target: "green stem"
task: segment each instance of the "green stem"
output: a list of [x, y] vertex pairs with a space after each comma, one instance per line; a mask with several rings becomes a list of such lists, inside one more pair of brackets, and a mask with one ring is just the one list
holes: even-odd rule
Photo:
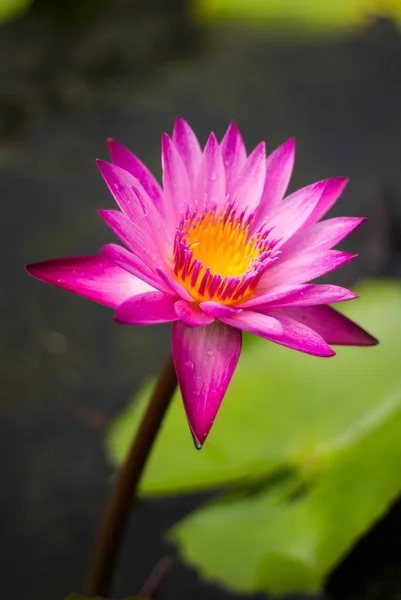
[[171, 355], [160, 375], [125, 462], [118, 474], [100, 525], [94, 547], [86, 585], [86, 595], [91, 596], [101, 595], [105, 597], [109, 594], [117, 559], [122, 543], [132, 504], [135, 497], [140, 479], [161, 425], [177, 386], [177, 379]]

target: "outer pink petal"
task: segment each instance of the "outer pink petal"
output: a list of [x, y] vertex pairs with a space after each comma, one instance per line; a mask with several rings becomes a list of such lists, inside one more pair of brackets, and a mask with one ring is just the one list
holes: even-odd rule
[[264, 293], [262, 288], [258, 288], [255, 290], [253, 295], [250, 299], [236, 305], [239, 308], [253, 309], [267, 303], [274, 302], [278, 302], [291, 296], [296, 293], [306, 290], [310, 284], [290, 284], [288, 285], [284, 284], [282, 285], [277, 285], [268, 289]]
[[256, 209], [260, 202], [262, 192], [265, 184], [266, 168], [265, 145], [262, 141], [254, 150], [248, 158], [242, 170], [239, 175], [237, 182], [232, 189], [232, 196], [242, 209], [251, 212]]
[[344, 177], [339, 177], [328, 180], [328, 184], [323, 193], [317, 206], [304, 224], [304, 227], [310, 226], [320, 220], [334, 204], [342, 193], [348, 182], [348, 179]]
[[376, 345], [378, 341], [355, 323], [331, 307], [326, 305], [300, 308], [292, 308], [269, 311], [269, 314], [279, 315], [286, 315], [311, 328], [324, 338], [330, 344], [338, 345], [367, 346]]
[[226, 175], [226, 192], [231, 195], [234, 186], [242, 169], [245, 164], [247, 157], [245, 146], [239, 131], [234, 122], [231, 123], [226, 133], [223, 138], [220, 146]]
[[293, 168], [295, 155], [295, 139], [291, 138], [268, 156], [266, 162], [266, 175], [265, 184], [260, 204], [256, 218], [259, 225], [264, 219], [266, 215], [279, 205], [285, 194], [290, 180]]
[[152, 267], [152, 264], [158, 266], [164, 262], [157, 247], [154, 242], [153, 238], [142, 228], [128, 218], [126, 214], [115, 210], [98, 210], [99, 214], [106, 223], [124, 244], [146, 264]]
[[349, 290], [335, 285], [317, 284], [294, 285], [291, 291], [289, 286], [283, 286], [284, 289], [276, 288], [264, 295], [255, 298], [241, 305], [242, 308], [250, 308], [257, 310], [272, 307], [297, 306], [308, 306], [320, 304], [326, 304], [345, 301], [357, 298], [358, 296]]
[[130, 151], [113, 139], [109, 138], [107, 141], [109, 152], [113, 163], [132, 174], [137, 179], [156, 206], [164, 212], [164, 199], [163, 192], [158, 182], [145, 165], [134, 155]]
[[105, 256], [95, 255], [50, 260], [33, 264], [27, 266], [27, 271], [33, 276], [41, 281], [57, 286], [108, 306], [115, 308], [129, 298], [147, 291], [154, 291], [154, 288], [117, 265]]
[[321, 304], [327, 304], [346, 301], [357, 298], [358, 296], [350, 290], [335, 285], [323, 284], [311, 284], [304, 286], [304, 290], [296, 291], [290, 295], [279, 300], [270, 300], [263, 306], [268, 307], [277, 306], [275, 307], [304, 306], [311, 306]]
[[173, 324], [172, 347], [173, 357], [187, 417], [192, 433], [196, 447], [201, 448], [212, 426], [237, 364], [241, 349], [241, 332], [216, 321], [204, 327], [190, 328], [179, 321]]
[[127, 300], [117, 308], [115, 315], [116, 321], [125, 324], [136, 325], [142, 325], [162, 323], [173, 321], [178, 319], [174, 306], [176, 300], [173, 296], [157, 291], [144, 293]]
[[220, 147], [214, 134], [211, 133], [205, 147], [203, 154], [198, 177], [198, 182], [196, 194], [196, 201], [200, 207], [212, 208], [214, 205], [220, 206], [224, 204], [226, 195], [226, 189], [225, 172]]
[[138, 257], [126, 249], [115, 244], [108, 244], [101, 249], [102, 254], [108, 257], [112, 261], [133, 275], [141, 279], [157, 290], [165, 292], [170, 291], [164, 284], [157, 273], [156, 273]]
[[282, 240], [276, 247], [277, 249], [282, 246], [284, 242], [293, 236], [304, 224], [307, 219], [318, 203], [327, 184], [327, 181], [322, 181], [298, 190], [289, 196], [277, 207], [275, 212], [269, 216], [267, 221], [269, 228], [272, 227], [272, 236], [277, 240]]
[[315, 252], [329, 249], [335, 246], [358, 227], [361, 223], [365, 221], [365, 218], [345, 217], [338, 217], [323, 221], [302, 229], [295, 234], [281, 249], [283, 257], [291, 253], [306, 252]]
[[190, 327], [197, 327], [207, 325], [214, 321], [214, 317], [207, 314], [200, 309], [198, 305], [184, 300], [180, 300], [175, 303], [175, 311], [179, 319], [186, 325]]
[[180, 211], [184, 210], [186, 206], [192, 204], [192, 189], [186, 168], [179, 152], [177, 148], [167, 134], [162, 134], [162, 157], [163, 179], [163, 187], [166, 198], [167, 205], [169, 209], [170, 224], [178, 225], [180, 217]]
[[181, 117], [177, 117], [175, 124], [172, 139], [178, 151], [185, 166], [188, 175], [189, 181], [193, 189], [198, 179], [198, 174], [202, 157], [202, 152], [196, 136], [190, 126]]
[[285, 282], [285, 285], [306, 283], [342, 266], [351, 260], [356, 256], [345, 252], [334, 250], [331, 250], [319, 253], [309, 253], [297, 255], [282, 261], [280, 259], [264, 272], [255, 290], [255, 295], [261, 296], [265, 294], [273, 288]]
[[171, 229], [169, 233], [166, 227], [165, 219], [159, 214], [157, 209], [140, 183], [128, 172], [114, 164], [108, 163], [104, 161], [98, 160], [97, 164], [107, 185], [117, 204], [126, 215], [139, 226], [149, 233], [155, 239], [158, 246], [164, 248], [169, 239], [171, 243]]
[[264, 338], [276, 343], [298, 351], [317, 356], [326, 357], [335, 355], [335, 353], [321, 336], [312, 329], [294, 319], [289, 318], [278, 312], [273, 314], [273, 311], [267, 315], [246, 310], [244, 310], [232, 318], [222, 318], [222, 321], [227, 324]]

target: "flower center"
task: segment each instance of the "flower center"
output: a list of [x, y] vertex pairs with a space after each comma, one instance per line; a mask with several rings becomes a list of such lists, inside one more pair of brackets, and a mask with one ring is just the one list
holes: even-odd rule
[[223, 207], [213, 209], [200, 213], [188, 210], [177, 228], [174, 246], [174, 272], [177, 279], [185, 288], [196, 302], [213, 300], [226, 305], [241, 301], [254, 289], [262, 274], [274, 258], [272, 252], [275, 242], [268, 239], [269, 230], [260, 230], [254, 235], [249, 234], [254, 216], [238, 215], [235, 205], [229, 203]]

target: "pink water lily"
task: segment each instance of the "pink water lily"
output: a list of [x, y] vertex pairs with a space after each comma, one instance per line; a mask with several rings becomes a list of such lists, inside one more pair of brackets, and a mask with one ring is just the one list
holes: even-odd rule
[[347, 182], [343, 177], [325, 180], [305, 187], [285, 197], [294, 162], [294, 140], [290, 139], [266, 158], [264, 143], [260, 143], [248, 157], [241, 135], [233, 122], [219, 144], [213, 132], [202, 150], [195, 135], [184, 119], [177, 118], [172, 138], [165, 134], [162, 138], [163, 188], [141, 161], [114, 140], [107, 141], [113, 164], [98, 160], [98, 166], [120, 210], [100, 210], [100, 215], [126, 247], [108, 243], [97, 255], [46, 261], [28, 266], [28, 271], [37, 278], [114, 308], [116, 321], [126, 324], [151, 324], [173, 321], [172, 352], [187, 417], [197, 447], [201, 447], [209, 432], [238, 362], [243, 330], [295, 350], [317, 356], [328, 357], [335, 354], [329, 344], [369, 346], [378, 343], [373, 337], [328, 304], [356, 298], [352, 291], [333, 285], [307, 283], [345, 264], [356, 255], [331, 249], [363, 222], [363, 218], [342, 217], [319, 221], [340, 196]]

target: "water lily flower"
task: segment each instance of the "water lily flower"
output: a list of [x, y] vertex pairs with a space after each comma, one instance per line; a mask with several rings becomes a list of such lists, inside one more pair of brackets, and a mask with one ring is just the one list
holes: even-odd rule
[[333, 285], [310, 283], [314, 279], [344, 265], [355, 256], [332, 248], [363, 222], [364, 218], [342, 217], [319, 221], [340, 196], [347, 182], [343, 177], [319, 181], [285, 197], [294, 162], [295, 145], [292, 138], [267, 157], [263, 141], [248, 156], [238, 128], [232, 122], [220, 144], [212, 132], [202, 152], [194, 132], [182, 118], [177, 118], [171, 139], [166, 133], [162, 138], [163, 187], [139, 159], [114, 140], [107, 141], [113, 163], [98, 161], [101, 173], [120, 210], [99, 210], [100, 215], [125, 246], [109, 243], [96, 255], [45, 261], [28, 266], [29, 273], [40, 280], [71, 291], [113, 308], [117, 322], [133, 325], [172, 322], [172, 354], [187, 417], [196, 445], [201, 447], [209, 432], [236, 367], [241, 352], [242, 330], [295, 350], [322, 357], [335, 355], [331, 344], [367, 346], [378, 343], [373, 337], [329, 305], [357, 297], [352, 291]]

